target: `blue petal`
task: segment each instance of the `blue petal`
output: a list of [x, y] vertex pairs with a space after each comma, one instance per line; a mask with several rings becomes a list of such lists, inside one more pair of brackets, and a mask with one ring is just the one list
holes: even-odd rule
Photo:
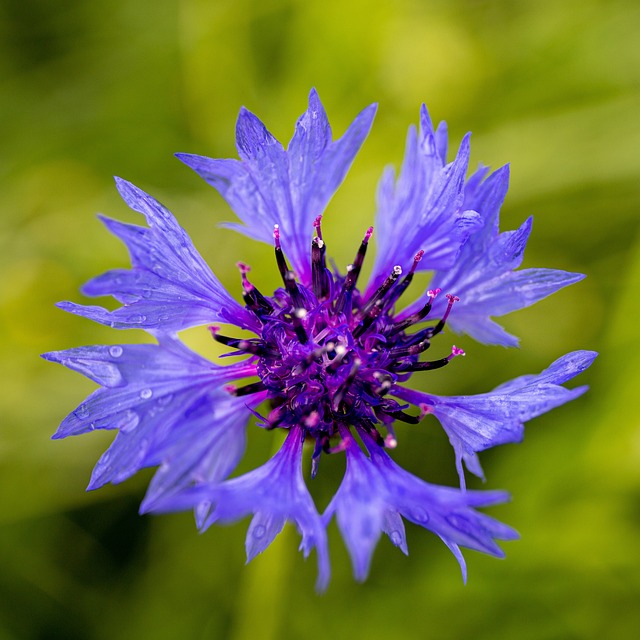
[[212, 505], [208, 516], [204, 519], [202, 528], [206, 529], [215, 522], [232, 522], [251, 514], [255, 514], [247, 535], [246, 546], [248, 561], [267, 548], [287, 520], [294, 522], [302, 536], [301, 548], [306, 556], [315, 547], [318, 557], [318, 577], [316, 585], [319, 591], [325, 590], [328, 584], [330, 573], [327, 542], [325, 529], [304, 482], [301, 464], [302, 460], [303, 432], [299, 426], [290, 429], [284, 444], [271, 460], [253, 471], [219, 484], [206, 484], [189, 489], [161, 500], [153, 507], [155, 512], [176, 511], [195, 507], [207, 501]]
[[393, 171], [386, 170], [379, 185], [376, 221], [377, 254], [368, 290], [374, 290], [391, 271], [394, 266], [409, 267], [418, 250], [425, 250], [425, 255], [418, 268], [424, 270], [448, 268], [453, 265], [462, 245], [470, 234], [480, 226], [481, 221], [477, 213], [464, 204], [464, 181], [469, 159], [469, 135], [464, 137], [455, 160], [447, 166], [444, 156], [446, 152], [446, 126], [434, 131], [425, 105], [421, 110], [421, 125], [419, 135], [412, 126], [408, 134], [404, 161], [400, 175], [394, 185]]
[[227, 478], [233, 471], [244, 454], [246, 443], [246, 428], [250, 414], [246, 407], [257, 405], [257, 400], [250, 401], [245, 398], [216, 398], [210, 403], [202, 403], [197, 409], [192, 405], [188, 420], [183, 420], [175, 437], [168, 440], [156, 455], [163, 462], [152, 479], [140, 509], [141, 513], [151, 511], [157, 501], [195, 483], [217, 483]]
[[188, 154], [176, 155], [221, 193], [244, 224], [225, 225], [271, 245], [273, 241], [273, 226], [279, 224], [283, 249], [299, 278], [307, 285], [311, 277], [309, 257], [314, 218], [323, 212], [332, 196], [342, 182], [358, 151], [369, 132], [376, 109], [374, 104], [361, 112], [340, 139], [332, 141], [331, 130], [323, 107], [315, 90], [311, 90], [307, 111], [299, 118], [293, 137], [286, 152], [255, 115], [243, 108], [238, 118], [236, 138], [240, 160], [219, 160]]
[[[449, 317], [448, 326], [457, 333], [466, 333], [482, 343], [517, 347], [518, 340], [493, 321], [491, 316], [500, 316], [529, 306], [566, 286], [580, 281], [584, 275], [551, 269], [526, 269], [514, 272], [521, 264], [532, 223], [531, 217], [516, 231], [499, 233], [499, 210], [508, 189], [509, 169], [506, 165], [483, 180], [486, 171], [483, 167], [471, 177], [465, 187], [464, 207], [477, 211], [483, 225], [471, 235], [457, 257], [456, 262], [446, 269], [437, 269], [429, 286], [430, 289], [439, 288], [460, 298]], [[444, 312], [448, 301], [442, 296], [436, 299], [431, 312], [431, 317], [440, 317]], [[426, 294], [399, 314], [400, 320], [416, 311], [424, 304]]]
[[[95, 489], [108, 482], [119, 483], [145, 467], [171, 462], [172, 470], [161, 469], [150, 490], [151, 496], [174, 488], [184, 482], [228, 475], [237, 462], [244, 447], [243, 429], [251, 414], [245, 407], [246, 399], [232, 398], [221, 389], [222, 383], [255, 374], [254, 367], [245, 363], [226, 367], [216, 366], [192, 352], [177, 341], [166, 338], [161, 345], [121, 345], [84, 347], [44, 354], [45, 359], [62, 364], [81, 373], [102, 385], [65, 419], [53, 437], [60, 438], [99, 429], [117, 429], [119, 433], [110, 448], [100, 459], [93, 472], [89, 489]], [[224, 424], [230, 430], [224, 434], [219, 433]], [[223, 451], [221, 442], [229, 448]]]
[[113, 295], [123, 306], [112, 312], [98, 306], [85, 306], [67, 302], [59, 303], [59, 307], [70, 312], [116, 328], [140, 328], [168, 333], [211, 322], [220, 321], [255, 330], [257, 326], [255, 318], [229, 295], [195, 249], [188, 236], [169, 211], [147, 194], [122, 179], [116, 179], [118, 188], [123, 198], [131, 208], [145, 215], [149, 227], [126, 224], [101, 216], [106, 227], [126, 244], [130, 252], [133, 269], [129, 270], [120, 269], [109, 271], [88, 282], [82, 291], [89, 296]]
[[436, 415], [446, 432], [454, 449], [461, 483], [464, 487], [463, 460], [470, 472], [481, 475], [481, 470], [475, 454], [490, 447], [521, 440], [524, 433], [524, 422], [578, 397], [588, 389], [584, 386], [569, 390], [561, 385], [576, 376], [590, 366], [597, 354], [590, 351], [576, 351], [562, 357], [538, 375], [522, 376], [498, 387], [491, 392], [472, 396], [436, 396], [395, 386], [392, 392], [398, 397], [417, 405], [424, 404]]
[[496, 504], [508, 500], [508, 494], [497, 491], [488, 492], [464, 491], [429, 484], [407, 472], [394, 463], [380, 446], [365, 431], [359, 432], [371, 457], [366, 457], [348, 432], [342, 429], [342, 435], [346, 445], [347, 469], [342, 483], [322, 517], [327, 525], [334, 514], [350, 554], [356, 579], [364, 580], [368, 573], [373, 552], [382, 531], [388, 534], [394, 544], [407, 553], [406, 542], [401, 516], [435, 533], [447, 544], [461, 564], [466, 579], [466, 572], [458, 544], [499, 557], [504, 554], [494, 539], [509, 540], [519, 537], [513, 529], [473, 509]]

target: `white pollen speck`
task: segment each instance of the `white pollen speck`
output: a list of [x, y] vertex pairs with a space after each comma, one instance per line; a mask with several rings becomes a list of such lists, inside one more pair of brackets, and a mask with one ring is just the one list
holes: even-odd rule
[[345, 354], [347, 350], [345, 346], [343, 345], [337, 345], [335, 348], [336, 353], [339, 355]]
[[295, 316], [300, 319], [305, 318], [307, 315], [307, 311], [303, 308], [296, 308], [294, 312]]

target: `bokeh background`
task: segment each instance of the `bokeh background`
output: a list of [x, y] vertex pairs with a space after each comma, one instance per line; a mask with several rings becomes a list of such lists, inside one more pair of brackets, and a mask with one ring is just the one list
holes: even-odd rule
[[[631, 0], [398, 0], [393, 2], [337, 0], [5, 0], [0, 6], [0, 349], [0, 639], [348, 638], [531, 639], [635, 638], [640, 624], [640, 423], [638, 415], [640, 284], [640, 46], [640, 6]], [[381, 539], [367, 583], [355, 584], [335, 523], [329, 532], [334, 574], [327, 595], [314, 594], [315, 557], [305, 563], [297, 550], [297, 534], [288, 528], [264, 555], [244, 567], [244, 523], [197, 534], [190, 514], [142, 518], [136, 513], [151, 471], [120, 485], [85, 494], [91, 468], [112, 437], [108, 432], [51, 443], [56, 425], [93, 387], [80, 376], [37, 358], [41, 352], [86, 344], [143, 340], [143, 334], [106, 329], [53, 308], [58, 299], [83, 300], [77, 287], [106, 268], [127, 265], [126, 251], [95, 219], [96, 212], [136, 221], [117, 196], [110, 176], [121, 175], [149, 191], [173, 210], [224, 283], [238, 293], [237, 259], [252, 263], [257, 283], [266, 290], [278, 284], [271, 250], [216, 226], [234, 218], [222, 199], [171, 155], [179, 151], [234, 158], [234, 122], [241, 104], [257, 112], [280, 139], [287, 142], [312, 85], [318, 88], [337, 136], [361, 108], [376, 100], [380, 105], [373, 131], [326, 215], [325, 235], [338, 264], [347, 264], [373, 214], [375, 185], [385, 164], [401, 162], [406, 130], [426, 101], [435, 120], [447, 119], [454, 146], [472, 129], [472, 164], [512, 165], [512, 186], [502, 213], [503, 229], [513, 229], [532, 213], [536, 220], [524, 263], [586, 272], [587, 280], [503, 321], [521, 340], [521, 349], [486, 348], [462, 338], [469, 356], [421, 383], [442, 394], [478, 393], [514, 376], [541, 370], [564, 352], [586, 347], [602, 354], [582, 380], [593, 387], [587, 396], [530, 423], [524, 443], [485, 453], [486, 487], [511, 490], [514, 501], [491, 512], [521, 531], [522, 540], [506, 544], [505, 562], [468, 551], [469, 585], [463, 586], [455, 560], [435, 536], [409, 526], [409, 559]], [[455, 485], [452, 454], [434, 420], [400, 428], [395, 459], [427, 480]], [[343, 462], [336, 456], [322, 470], [312, 489], [321, 508], [338, 484]], [[274, 447], [272, 435], [253, 429], [243, 470], [264, 462]], [[201, 328], [184, 337], [202, 353], [217, 354]]]

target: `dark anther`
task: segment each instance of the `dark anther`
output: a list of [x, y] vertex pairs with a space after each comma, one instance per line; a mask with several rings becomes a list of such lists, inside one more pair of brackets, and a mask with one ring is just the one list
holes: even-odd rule
[[266, 386], [261, 382], [263, 381], [259, 381], [238, 388], [230, 389], [230, 393], [235, 396], [243, 396], [253, 394], [262, 391], [266, 390]]
[[335, 394], [332, 401], [332, 409], [337, 412], [344, 397], [356, 378], [359, 369], [362, 363], [360, 359], [356, 359], [353, 363], [352, 367], [347, 377]]
[[219, 333], [219, 327], [215, 326], [208, 326], [209, 330], [212, 336], [216, 341], [236, 349], [243, 352], [264, 357], [276, 357], [280, 353], [266, 345], [261, 341], [253, 339], [232, 338]]
[[[428, 296], [429, 298], [427, 302], [419, 311], [396, 323], [392, 326], [387, 335], [394, 335], [417, 323], [427, 317], [431, 310], [434, 299], [440, 291], [440, 289], [428, 291]], [[435, 335], [433, 332], [431, 335]]]
[[363, 264], [367, 249], [368, 242], [373, 232], [373, 227], [369, 227], [362, 241], [353, 264], [349, 267], [335, 306], [335, 313], [350, 312], [351, 295], [356, 283]]
[[[367, 318], [374, 308], [377, 306], [381, 309], [382, 308], [379, 303], [383, 302], [385, 296], [396, 282], [402, 272], [401, 266], [395, 266], [391, 273], [369, 299], [356, 316], [360, 319]], [[376, 315], [379, 315], [379, 310]]]
[[397, 372], [411, 372], [433, 370], [446, 366], [451, 361], [451, 356], [447, 356], [447, 357], [432, 361], [409, 363], [399, 363], [393, 366], [393, 370]]
[[328, 270], [326, 268], [325, 254], [326, 252], [326, 245], [319, 235], [312, 239], [312, 285], [313, 291], [318, 300], [321, 301], [328, 299], [330, 295], [330, 283]]
[[417, 416], [413, 416], [404, 412], [400, 410], [391, 412], [387, 412], [387, 414], [395, 419], [408, 424], [417, 424], [421, 421], [423, 417], [421, 414]]
[[452, 307], [455, 302], [459, 301], [459, 297], [451, 294], [445, 294], [448, 299], [448, 305], [442, 318], [435, 326], [432, 330], [431, 336], [434, 336], [440, 333], [443, 329], [446, 323], [448, 317], [451, 311]]
[[386, 308], [390, 308], [402, 295], [410, 285], [412, 281], [418, 264], [424, 255], [424, 250], [420, 250], [415, 256], [409, 272], [388, 297], [386, 303]]

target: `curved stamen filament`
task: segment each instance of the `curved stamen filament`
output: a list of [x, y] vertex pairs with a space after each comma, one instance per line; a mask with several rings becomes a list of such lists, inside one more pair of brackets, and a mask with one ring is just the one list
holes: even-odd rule
[[362, 267], [366, 253], [369, 240], [373, 233], [373, 227], [369, 227], [362, 241], [353, 264], [348, 268], [346, 276], [335, 306], [335, 313], [337, 314], [345, 312], [350, 313], [351, 294], [357, 282], [358, 277]]

